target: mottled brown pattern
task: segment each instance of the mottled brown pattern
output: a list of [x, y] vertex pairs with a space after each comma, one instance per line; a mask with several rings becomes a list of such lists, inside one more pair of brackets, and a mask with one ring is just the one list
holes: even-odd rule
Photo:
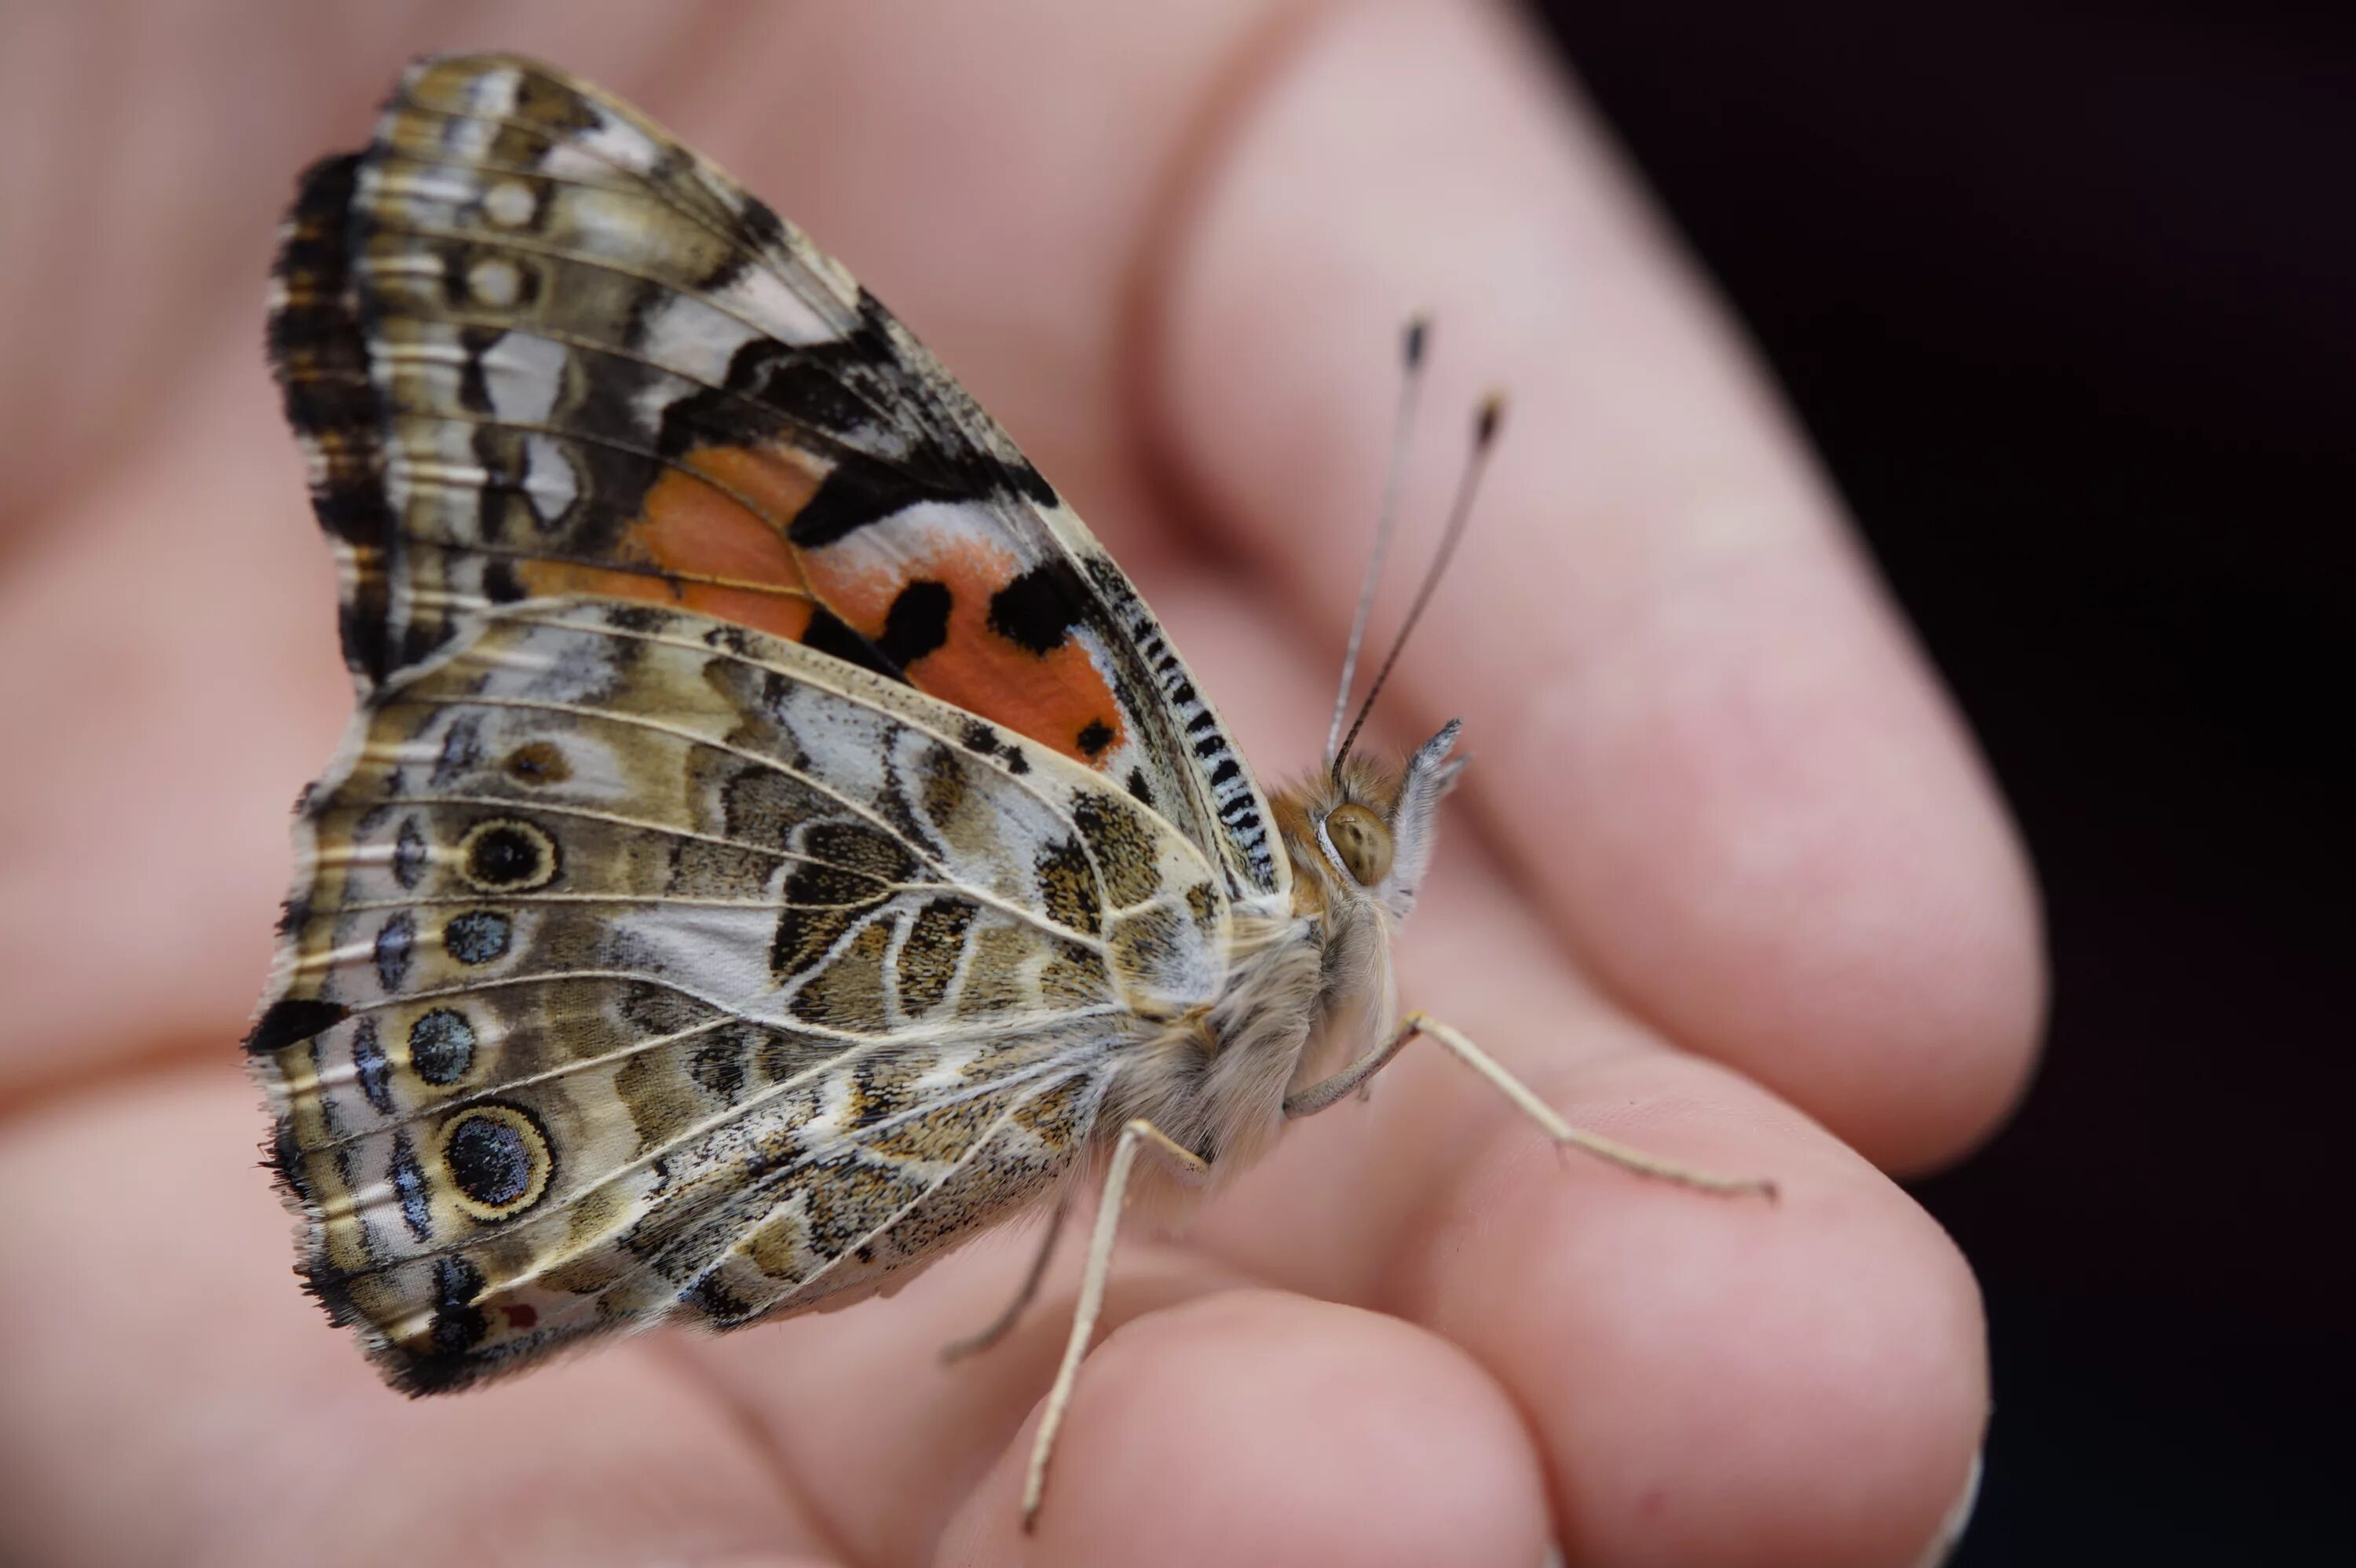
[[1070, 1077], [1027, 1102], [1016, 1114], [1016, 1122], [1051, 1153], [1073, 1148], [1084, 1128], [1084, 1114], [1087, 1104], [1088, 1081]]
[[928, 1103], [929, 1097], [922, 1083], [936, 1066], [930, 1052], [891, 1051], [869, 1053], [838, 1081], [836, 1087], [844, 1092], [846, 1110], [840, 1125], [848, 1130], [868, 1130], [892, 1118], [916, 1112]]
[[769, 1221], [757, 1227], [742, 1245], [744, 1253], [763, 1274], [774, 1279], [799, 1283], [822, 1261], [814, 1249], [802, 1205], [798, 1203], [779, 1207]]
[[819, 1166], [801, 1190], [811, 1252], [830, 1260], [851, 1250], [886, 1222], [894, 1211], [921, 1197], [926, 1186], [923, 1178], [851, 1155]]
[[1012, 1012], [1020, 1008], [1026, 999], [1023, 969], [1038, 950], [1037, 937], [1029, 930], [993, 920], [980, 925], [971, 933], [968, 974], [958, 998], [958, 1013], [964, 1018]]
[[1180, 948], [1186, 939], [1188, 923], [1173, 907], [1163, 903], [1121, 918], [1108, 933], [1110, 952], [1115, 966], [1125, 973], [1149, 973], [1164, 964], [1169, 955]]
[[[313, 458], [314, 499], [346, 570], [346, 647], [364, 700], [346, 752], [307, 800], [283, 947], [251, 1052], [279, 1118], [273, 1158], [306, 1221], [305, 1274], [400, 1387], [424, 1392], [494, 1376], [580, 1337], [669, 1316], [725, 1327], [871, 1289], [1050, 1191], [1080, 1157], [1116, 1078], [1152, 1072], [1175, 1020], [1206, 1018], [1234, 987], [1239, 908], [1262, 930], [1290, 909], [1258, 789], [1137, 593], [1001, 432], [848, 275], [721, 174], [614, 101], [527, 61], [480, 56], [414, 68], [365, 153], [315, 172], [288, 232], [272, 339], [293, 422]], [[992, 632], [1026, 680], [988, 680], [972, 628], [1005, 610]], [[1100, 724], [1088, 691], [1032, 689], [1050, 668], [1120, 698]], [[890, 651], [886, 608], [941, 618]]]
[[935, 824], [947, 830], [957, 819], [970, 793], [964, 763], [946, 746], [935, 746], [926, 752], [921, 768], [921, 800], [926, 816]]
[[830, 903], [813, 908], [796, 904], [787, 906], [780, 914], [771, 951], [770, 967], [781, 983], [811, 970], [873, 907], [880, 907], [880, 899], [875, 905], [842, 905]]
[[1111, 997], [1110, 976], [1104, 959], [1093, 950], [1065, 942], [1055, 948], [1039, 971], [1038, 986], [1041, 996], [1050, 1004], [1062, 1003], [1083, 1006]]
[[864, 1147], [873, 1154], [894, 1159], [945, 1165], [955, 1162], [1001, 1114], [1000, 1109], [991, 1098], [978, 1097], [948, 1104], [905, 1117], [865, 1141]]
[[1085, 797], [1075, 804], [1073, 817], [1102, 876], [1106, 903], [1118, 910], [1147, 902], [1162, 891], [1154, 835], [1141, 813], [1119, 796], [1108, 794]]
[[1209, 883], [1198, 883], [1187, 889], [1184, 897], [1187, 909], [1198, 931], [1207, 934], [1215, 931], [1223, 911], [1215, 889]]
[[896, 961], [899, 1000], [903, 1015], [913, 1019], [931, 1014], [945, 1000], [965, 952], [965, 937], [974, 917], [973, 905], [953, 899], [934, 899], [920, 907], [911, 923]]
[[804, 976], [792, 1002], [795, 1017], [825, 1027], [869, 1034], [882, 1034], [891, 1024], [885, 995], [885, 958], [890, 932], [879, 923], [863, 929], [813, 974]]
[[1042, 847], [1034, 857], [1034, 871], [1041, 901], [1051, 920], [1072, 930], [1093, 935], [1101, 928], [1102, 898], [1096, 869], [1077, 838], [1065, 838]]
[[706, 1114], [691, 1081], [680, 1072], [674, 1053], [648, 1051], [633, 1055], [614, 1071], [610, 1081], [611, 1093], [627, 1114], [634, 1132], [637, 1150], [660, 1150], [686, 1134]]
[[[903, 688], [857, 685], [806, 649], [737, 634], [716, 652], [706, 619], [649, 609], [525, 607], [492, 620], [447, 663], [389, 681], [362, 718], [366, 738], [348, 773], [324, 781], [306, 813], [317, 859], [298, 896], [280, 998], [323, 1026], [269, 1052], [265, 1072], [284, 1109], [282, 1168], [316, 1214], [311, 1273], [332, 1308], [364, 1328], [393, 1378], [421, 1390], [470, 1381], [643, 1312], [680, 1312], [726, 1322], [856, 1287], [930, 1254], [874, 1239], [862, 1262], [824, 1249], [891, 1219], [850, 1193], [807, 1190], [863, 1136], [890, 1140], [862, 1159], [960, 1166], [954, 1203], [872, 1173], [853, 1182], [953, 1228], [1027, 1200], [1070, 1158], [1075, 1139], [1043, 1140], [1023, 1121], [970, 1147], [1030, 1090], [994, 1092], [932, 1122], [916, 1083], [951, 1048], [977, 1087], [1059, 1061], [1108, 1063], [1130, 1023], [1059, 1033], [1051, 1020], [1119, 996], [1123, 947], [1099, 950], [1078, 935], [1108, 901], [1112, 860], [1129, 897], [1199, 885], [1202, 861], [1179, 841], [1112, 828], [1099, 860], [1074, 824], [1096, 784], [1047, 760], [1017, 773], [1002, 760], [956, 753], [953, 811], [976, 858], [924, 833], [923, 762], [953, 720]], [[473, 1202], [454, 1183], [441, 1127], [496, 1102], [545, 1131], [548, 1173], [524, 1201]], [[713, 1271], [713, 1261], [782, 1205], [793, 1207], [795, 1270]], [[866, 1061], [855, 1040], [891, 1038], [917, 1017], [1004, 1031]], [[803, 737], [823, 731], [908, 757], [905, 769], [860, 761], [839, 776]], [[779, 762], [730, 748], [747, 731], [746, 703], [760, 703]], [[987, 875], [1024, 918], [962, 891], [966, 874]], [[466, 917], [496, 918], [500, 942], [444, 936]], [[1166, 979], [1173, 952], [1126, 949]], [[510, 1180], [498, 1166], [469, 1173], [479, 1192]], [[1121, 805], [1095, 820], [1153, 823]]]

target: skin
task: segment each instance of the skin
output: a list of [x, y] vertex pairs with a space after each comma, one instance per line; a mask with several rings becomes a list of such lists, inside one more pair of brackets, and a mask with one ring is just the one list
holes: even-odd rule
[[[0, 530], [0, 711], [17, 744], [0, 807], [0, 1518], [12, 1558], [45, 1563], [486, 1561], [582, 1563], [1537, 1563], [1550, 1538], [1576, 1563], [1909, 1564], [1924, 1557], [1965, 1488], [1987, 1414], [1984, 1323], [1966, 1264], [1890, 1177], [1952, 1162], [1998, 1124], [2029, 1075], [2043, 993], [2027, 869], [1986, 776], [1755, 366], [1532, 36], [1505, 12], [1430, 3], [746, 8], [282, 7], [11, 7], [0, 20], [0, 181], [17, 221], [0, 244], [0, 421], [14, 448]], [[1130, 1232], [1034, 1538], [1016, 1533], [1022, 1460], [1069, 1313], [1077, 1247], [1006, 1344], [950, 1370], [933, 1352], [994, 1315], [1026, 1264], [1032, 1233], [991, 1236], [886, 1301], [710, 1342], [655, 1335], [477, 1394], [416, 1403], [389, 1394], [292, 1284], [286, 1222], [252, 1157], [264, 1121], [235, 1057], [286, 874], [285, 805], [330, 752], [348, 708], [328, 573], [257, 347], [271, 224], [303, 161], [359, 141], [400, 59], [419, 50], [493, 45], [539, 51], [640, 101], [842, 255], [990, 404], [1130, 568], [1269, 778], [1314, 764], [1387, 450], [1398, 323], [1420, 307], [1438, 319], [1398, 576], [1429, 547], [1474, 397], [1494, 382], [1514, 399], [1478, 518], [1376, 726], [1395, 742], [1462, 714], [1475, 762], [1445, 816], [1438, 865], [1400, 951], [1407, 998], [1480, 1039], [1575, 1124], [1682, 1161], [1780, 1181], [1781, 1205], [1698, 1197], [1558, 1153], [1467, 1071], [1422, 1044], [1165, 1237]]]

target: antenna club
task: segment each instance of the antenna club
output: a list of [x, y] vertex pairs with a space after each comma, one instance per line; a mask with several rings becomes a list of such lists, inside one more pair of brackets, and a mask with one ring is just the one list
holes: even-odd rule
[[1327, 750], [1337, 768], [1349, 749], [1343, 734], [1365, 635], [1395, 521], [1409, 430], [1422, 377], [1422, 362], [1429, 329], [1429, 316], [1420, 311], [1408, 317], [1400, 344], [1404, 361], [1391, 454], [1375, 533], [1345, 651], [1328, 736]]
[[1474, 439], [1477, 445], [1484, 447], [1492, 443], [1497, 435], [1505, 411], [1505, 397], [1502, 391], [1492, 391], [1483, 399], [1476, 416]]

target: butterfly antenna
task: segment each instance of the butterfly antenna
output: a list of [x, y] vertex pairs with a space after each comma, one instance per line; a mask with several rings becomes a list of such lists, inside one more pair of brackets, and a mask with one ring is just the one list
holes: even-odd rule
[[1475, 419], [1472, 448], [1457, 489], [1442, 539], [1401, 625], [1337, 752], [1332, 766], [1332, 776], [1338, 781], [1344, 763], [1455, 551], [1471, 514], [1472, 504], [1502, 420], [1505, 402], [1501, 394], [1492, 393], [1483, 400]]
[[1403, 367], [1389, 464], [1377, 518], [1375, 537], [1347, 643], [1326, 746], [1327, 757], [1338, 759], [1335, 748], [1341, 738], [1363, 642], [1392, 533], [1402, 484], [1404, 459], [1421, 380], [1430, 319], [1420, 314], [1409, 320], [1403, 336]]

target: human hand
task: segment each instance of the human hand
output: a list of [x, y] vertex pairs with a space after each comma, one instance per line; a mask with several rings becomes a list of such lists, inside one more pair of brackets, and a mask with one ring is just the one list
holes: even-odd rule
[[[1986, 1411], [1983, 1330], [1961, 1258], [1885, 1175], [1949, 1159], [1991, 1127], [2025, 1076], [2040, 997], [2033, 911], [2019, 858], [1966, 746], [1787, 430], [1605, 149], [1511, 21], [1467, 5], [1091, 7], [1029, 0], [1016, 7], [474, 9], [462, 23], [369, 8], [295, 22], [259, 5], [192, 21], [94, 6], [0, 22], [9, 191], [35, 191], [0, 259], [10, 324], [0, 415], [24, 443], [0, 588], [0, 713], [30, 740], [0, 797], [0, 1515], [31, 1562], [781, 1562], [1533, 1563], [1550, 1537], [1577, 1563], [1908, 1563], [1963, 1488]], [[934, 1352], [995, 1313], [1028, 1258], [1028, 1232], [977, 1245], [886, 1300], [710, 1342], [656, 1335], [465, 1396], [402, 1402], [292, 1287], [286, 1223], [253, 1162], [258, 1100], [233, 1060], [286, 875], [286, 801], [328, 756], [348, 706], [327, 570], [255, 343], [271, 225], [303, 162], [365, 137], [367, 113], [410, 54], [466, 46], [525, 48], [610, 86], [718, 158], [861, 273], [1000, 416], [1131, 571], [1271, 782], [1315, 760], [1386, 453], [1397, 323], [1435, 312], [1434, 370], [1399, 562], [1428, 537], [1457, 453], [1443, 414], [1496, 381], [1515, 400], [1477, 523], [1385, 706], [1403, 734], [1461, 712], [1476, 757], [1401, 954], [1408, 997], [1490, 1046], [1574, 1123], [1701, 1167], [1778, 1179], [1781, 1206], [1708, 1199], [1564, 1157], [1443, 1052], [1416, 1047], [1357, 1104], [1303, 1124], [1173, 1242], [1128, 1237], [1035, 1538], [1015, 1533], [1023, 1454], [1063, 1335], [1076, 1252], [1008, 1343], [950, 1369]]]

